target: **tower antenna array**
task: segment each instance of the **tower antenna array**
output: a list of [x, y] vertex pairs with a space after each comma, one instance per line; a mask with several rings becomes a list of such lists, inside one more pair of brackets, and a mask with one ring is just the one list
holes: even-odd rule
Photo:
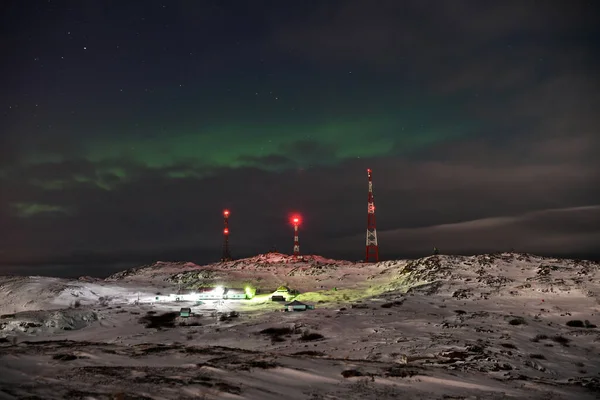
[[365, 262], [379, 262], [379, 251], [376, 228], [375, 209], [373, 192], [372, 173], [372, 169], [367, 169], [368, 177], [368, 216], [366, 238], [366, 253]]
[[224, 210], [223, 213], [224, 218], [223, 243], [223, 251], [221, 261], [231, 261], [232, 259], [229, 248], [229, 230], [228, 223], [230, 214], [229, 210]]
[[292, 217], [292, 222], [294, 226], [294, 240], [293, 255], [296, 257], [300, 257], [300, 250], [299, 241], [298, 230], [300, 222], [300, 218], [299, 216], [296, 216]]

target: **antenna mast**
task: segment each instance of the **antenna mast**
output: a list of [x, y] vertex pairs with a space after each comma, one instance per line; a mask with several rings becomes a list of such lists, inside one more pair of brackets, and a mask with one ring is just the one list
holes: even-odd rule
[[298, 233], [298, 229], [300, 221], [300, 219], [297, 215], [292, 218], [292, 222], [294, 226], [294, 240], [293, 255], [298, 258], [300, 257], [299, 237]]
[[375, 209], [373, 192], [372, 175], [371, 169], [367, 169], [368, 177], [368, 217], [366, 237], [366, 253], [365, 262], [379, 262], [379, 249], [378, 245], [376, 228]]
[[224, 228], [223, 233], [224, 237], [223, 246], [223, 251], [221, 261], [225, 262], [226, 261], [231, 261], [232, 259], [229, 248], [229, 230], [228, 225], [229, 217], [230, 213], [228, 209], [223, 211], [224, 221]]

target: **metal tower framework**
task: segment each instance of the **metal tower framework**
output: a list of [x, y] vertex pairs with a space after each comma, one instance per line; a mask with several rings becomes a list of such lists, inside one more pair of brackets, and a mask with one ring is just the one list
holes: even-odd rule
[[232, 259], [229, 248], [229, 230], [228, 223], [230, 214], [229, 210], [225, 210], [223, 211], [224, 221], [224, 228], [223, 233], [224, 237], [223, 246], [223, 251], [221, 261], [231, 261]]
[[371, 169], [367, 169], [368, 177], [368, 216], [366, 238], [366, 253], [365, 262], [379, 262], [379, 249], [378, 245], [376, 227], [375, 210], [373, 190], [372, 175]]
[[295, 216], [294, 218], [293, 216], [292, 222], [294, 226], [294, 240], [293, 255], [296, 257], [300, 257], [300, 252], [299, 239], [298, 230], [300, 221], [299, 217]]

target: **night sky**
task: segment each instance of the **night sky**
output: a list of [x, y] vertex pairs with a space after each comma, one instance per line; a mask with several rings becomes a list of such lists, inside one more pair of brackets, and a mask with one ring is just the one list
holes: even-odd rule
[[223, 208], [230, 208], [231, 250], [235, 258], [269, 251], [272, 247], [291, 254], [293, 241], [290, 213], [301, 213], [300, 244], [302, 252], [352, 260], [364, 259], [367, 212], [367, 168], [372, 168], [381, 258], [388, 259], [430, 255], [434, 245], [444, 254], [469, 254], [510, 250], [560, 256], [600, 258], [600, 33], [598, 1], [429, 1], [425, 0], [269, 1], [156, 1], [2, 0], [1, 5], [0, 44], [3, 70], [0, 85], [0, 272], [52, 275], [103, 275], [126, 266], [161, 260], [211, 262], [221, 258]]

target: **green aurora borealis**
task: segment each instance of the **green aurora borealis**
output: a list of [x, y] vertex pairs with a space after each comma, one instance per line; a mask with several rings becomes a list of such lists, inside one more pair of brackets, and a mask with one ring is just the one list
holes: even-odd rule
[[[83, 128], [106, 133], [70, 138], [71, 147], [65, 152], [42, 149], [25, 153], [23, 160], [25, 164], [59, 163], [82, 159], [96, 166], [92, 176], [77, 172], [51, 180], [34, 179], [31, 183], [49, 190], [59, 189], [69, 182], [96, 182], [102, 189], [110, 189], [110, 185], [97, 177], [108, 174], [124, 180], [133, 172], [127, 170], [133, 166], [164, 171], [167, 176], [174, 178], [206, 176], [215, 169], [252, 167], [268, 170], [280, 170], [335, 165], [345, 160], [407, 154], [434, 144], [465, 136], [467, 124], [454, 128], [445, 121], [420, 123], [412, 116], [394, 115], [394, 111], [364, 116], [339, 116], [331, 115], [327, 118], [299, 117], [291, 110], [285, 119], [279, 114], [271, 122], [269, 117], [275, 114], [266, 107], [261, 112], [261, 118], [249, 118], [242, 112], [239, 118], [233, 109], [228, 120], [218, 120], [209, 124], [201, 124], [202, 115], [196, 115], [197, 121], [185, 114], [180, 117], [188, 121], [186, 125], [174, 123], [167, 128], [155, 128], [169, 125], [153, 119], [151, 110], [147, 119], [139, 118], [136, 129], [127, 132], [125, 127], [135, 125], [130, 119], [119, 125], [112, 121], [104, 126]], [[390, 105], [381, 103], [382, 110]]]

